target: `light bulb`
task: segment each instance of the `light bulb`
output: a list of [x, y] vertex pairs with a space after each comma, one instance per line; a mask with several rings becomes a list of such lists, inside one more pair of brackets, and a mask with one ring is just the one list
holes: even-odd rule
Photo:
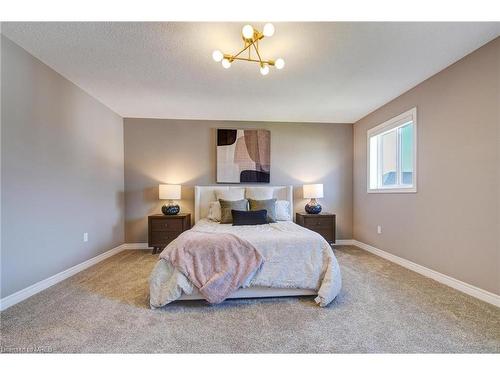
[[281, 58], [277, 58], [279, 59], [276, 59], [275, 63], [275, 67], [278, 69], [282, 69], [285, 65], [285, 63], [283, 59]]
[[214, 61], [219, 62], [224, 58], [223, 53], [219, 50], [214, 50], [212, 56]]
[[264, 26], [263, 31], [263, 35], [267, 37], [271, 37], [274, 33], [275, 31], [274, 25], [271, 23], [266, 23]]
[[269, 73], [269, 67], [266, 65], [262, 66], [260, 69], [260, 73], [265, 76], [266, 75]]
[[222, 61], [222, 66], [226, 69], [230, 68], [231, 66], [231, 62], [227, 59], [224, 58]]
[[252, 26], [248, 24], [242, 28], [242, 34], [245, 39], [252, 39], [254, 34], [254, 30]]

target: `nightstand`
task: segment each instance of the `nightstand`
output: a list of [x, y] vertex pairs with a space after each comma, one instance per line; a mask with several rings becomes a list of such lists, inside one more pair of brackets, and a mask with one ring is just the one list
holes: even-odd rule
[[316, 232], [320, 234], [331, 244], [335, 244], [336, 236], [335, 238], [336, 226], [336, 215], [327, 213], [314, 214], [300, 213], [296, 213], [296, 222], [297, 224]]
[[166, 215], [160, 214], [148, 216], [148, 246], [153, 248], [153, 254], [155, 254], [164, 248], [181, 233], [191, 228], [191, 216], [189, 213], [185, 214], [180, 213], [176, 215]]

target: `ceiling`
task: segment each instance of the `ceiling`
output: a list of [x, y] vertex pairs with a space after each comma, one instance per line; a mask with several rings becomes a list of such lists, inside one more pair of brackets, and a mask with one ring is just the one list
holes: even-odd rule
[[[44, 23], [2, 23], [2, 33], [123, 117], [314, 122], [354, 122], [496, 37], [500, 34], [500, 23], [275, 23], [275, 35], [260, 42], [260, 49], [264, 58], [284, 57], [287, 66], [281, 70], [272, 69], [267, 76], [260, 75], [257, 63], [237, 62], [228, 70], [212, 60], [211, 54], [215, 48], [232, 54], [241, 48], [241, 23], [108, 23], [82, 22]], [[253, 23], [258, 29], [263, 23]]]

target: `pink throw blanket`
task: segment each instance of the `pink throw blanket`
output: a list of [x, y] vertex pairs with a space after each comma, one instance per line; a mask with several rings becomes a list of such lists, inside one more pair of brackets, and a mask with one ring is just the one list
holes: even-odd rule
[[232, 234], [224, 233], [210, 233], [196, 232], [191, 230], [183, 233], [175, 240], [169, 244], [165, 250], [159, 256], [168, 261], [183, 274], [196, 286], [207, 301], [211, 303], [219, 303], [223, 301], [233, 292], [238, 289], [251, 274], [258, 270], [263, 261], [261, 254], [247, 241]]

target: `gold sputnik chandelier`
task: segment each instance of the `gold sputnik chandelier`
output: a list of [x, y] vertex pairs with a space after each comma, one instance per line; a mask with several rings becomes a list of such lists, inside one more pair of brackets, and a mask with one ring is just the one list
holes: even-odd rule
[[[244, 47], [240, 51], [233, 55], [224, 53], [219, 50], [215, 50], [212, 55], [213, 59], [217, 62], [221, 62], [222, 66], [226, 69], [230, 68], [233, 62], [237, 60], [244, 61], [259, 63], [261, 74], [265, 76], [269, 73], [271, 65], [277, 69], [282, 69], [285, 64], [284, 60], [281, 58], [274, 60], [269, 59], [264, 61], [259, 51], [259, 41], [266, 37], [271, 37], [275, 31], [274, 25], [270, 23], [265, 23], [262, 33], [251, 25], [247, 24], [242, 29], [242, 36]], [[256, 54], [256, 58], [252, 57], [252, 48]], [[246, 50], [248, 53], [243, 54]]]

